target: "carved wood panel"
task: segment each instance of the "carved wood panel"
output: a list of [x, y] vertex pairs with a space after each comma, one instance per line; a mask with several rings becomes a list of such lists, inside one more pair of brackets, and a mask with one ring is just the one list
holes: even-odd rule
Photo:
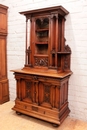
[[28, 102], [34, 102], [34, 96], [33, 92], [34, 90], [34, 86], [32, 81], [25, 81], [25, 97], [26, 98], [22, 99]]
[[39, 84], [39, 104], [42, 106], [44, 106], [52, 108], [52, 85], [49, 83], [39, 82], [38, 86]]
[[40, 58], [42, 57], [39, 58], [35, 57], [35, 66], [40, 66], [47, 67], [48, 65], [48, 58]]
[[26, 82], [26, 97], [32, 100], [32, 99], [31, 93], [32, 95], [31, 91], [32, 83], [31, 81], [29, 82], [30, 81]]

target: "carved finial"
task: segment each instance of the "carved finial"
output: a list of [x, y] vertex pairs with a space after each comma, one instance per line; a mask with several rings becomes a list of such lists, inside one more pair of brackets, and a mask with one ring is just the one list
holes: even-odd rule
[[71, 52], [71, 50], [69, 46], [70, 45], [66, 45], [65, 48], [65, 52]]

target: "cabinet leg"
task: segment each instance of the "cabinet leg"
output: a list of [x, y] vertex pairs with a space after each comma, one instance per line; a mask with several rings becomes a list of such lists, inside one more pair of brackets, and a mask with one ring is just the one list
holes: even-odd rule
[[23, 114], [17, 111], [16, 112], [17, 115], [21, 115]]
[[58, 127], [60, 125], [56, 124], [53, 123], [53, 125], [52, 123], [53, 127]]

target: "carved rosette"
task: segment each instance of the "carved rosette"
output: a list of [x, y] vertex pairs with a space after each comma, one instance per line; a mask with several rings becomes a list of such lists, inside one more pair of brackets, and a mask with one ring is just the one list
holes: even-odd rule
[[35, 57], [35, 66], [40, 66], [47, 67], [48, 65], [48, 58], [39, 58]]

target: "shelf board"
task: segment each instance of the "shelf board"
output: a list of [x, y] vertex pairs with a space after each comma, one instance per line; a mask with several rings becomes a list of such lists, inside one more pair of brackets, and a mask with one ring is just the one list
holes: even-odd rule
[[71, 52], [56, 52], [59, 54], [71, 54]]
[[40, 29], [36, 29], [36, 32], [48, 31], [50, 29], [46, 28], [42, 28]]
[[48, 41], [42, 41], [44, 42], [40, 41], [42, 42], [35, 42], [35, 44], [48, 44]]
[[35, 54], [34, 57], [48, 57], [48, 55], [44, 54]]

